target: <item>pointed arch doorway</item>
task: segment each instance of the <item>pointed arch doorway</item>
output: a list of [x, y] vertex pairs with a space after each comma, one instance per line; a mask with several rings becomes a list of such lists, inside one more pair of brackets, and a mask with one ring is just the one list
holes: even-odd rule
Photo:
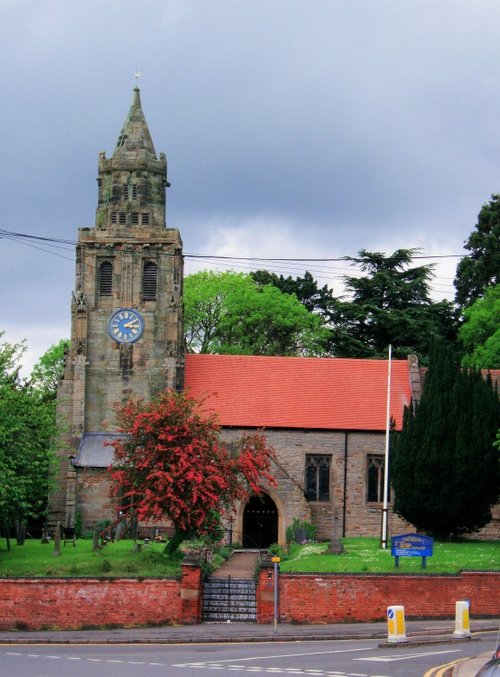
[[243, 548], [266, 548], [273, 543], [278, 542], [278, 510], [276, 505], [269, 495], [263, 493], [258, 496], [252, 496], [246, 505], [243, 514]]

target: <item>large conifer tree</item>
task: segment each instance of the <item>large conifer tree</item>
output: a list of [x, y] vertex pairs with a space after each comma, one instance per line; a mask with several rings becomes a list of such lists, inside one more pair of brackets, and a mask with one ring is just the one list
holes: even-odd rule
[[414, 409], [410, 406], [405, 412], [402, 431], [396, 436], [391, 463], [392, 482], [395, 492], [394, 511], [419, 529], [441, 537], [454, 536], [477, 531], [491, 520], [491, 507], [498, 501], [500, 490], [499, 452], [493, 445], [500, 422], [500, 406], [498, 395], [489, 378], [485, 380], [477, 370], [461, 370], [458, 360], [451, 347], [440, 344], [433, 347], [424, 389], [420, 402]]

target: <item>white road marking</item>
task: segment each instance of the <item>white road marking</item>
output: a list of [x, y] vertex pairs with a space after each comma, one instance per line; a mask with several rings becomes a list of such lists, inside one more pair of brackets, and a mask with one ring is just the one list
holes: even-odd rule
[[82, 661], [100, 663], [99, 662], [116, 664], [139, 665], [146, 665], [164, 667], [164, 663], [140, 661], [128, 661], [117, 659], [85, 658], [73, 656], [52, 655], [32, 654], [24, 654], [21, 652], [5, 652], [5, 655], [11, 656], [36, 658], [75, 661]]
[[[237, 659], [241, 662], [268, 660], [287, 658], [330, 655], [345, 653], [353, 653], [373, 650], [373, 647], [361, 647], [363, 648], [347, 649], [343, 649], [328, 651], [307, 652], [303, 653], [280, 654], [265, 656], [258, 656]], [[173, 667], [193, 667], [200, 666], [202, 667], [211, 664], [210, 661], [202, 661], [179, 664], [174, 664]], [[219, 660], [216, 664], [228, 663], [233, 661], [235, 659]], [[329, 674], [336, 674], [334, 673], [326, 673]]]
[[420, 657], [461, 652], [461, 649], [455, 650], [434, 651], [430, 652], [420, 652], [408, 654], [393, 656], [381, 656], [365, 657], [355, 658], [352, 660], [361, 661], [386, 662], [388, 663]]

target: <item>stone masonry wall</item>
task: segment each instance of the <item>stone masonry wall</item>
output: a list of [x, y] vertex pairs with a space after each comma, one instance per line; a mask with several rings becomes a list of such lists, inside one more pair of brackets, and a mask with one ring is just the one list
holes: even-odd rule
[[117, 517], [110, 494], [109, 474], [107, 469], [101, 469], [79, 468], [77, 479], [77, 499], [78, 511], [81, 517], [85, 530], [92, 530], [98, 522], [102, 520], [108, 519], [113, 521]]
[[[345, 536], [380, 536], [382, 503], [367, 502], [367, 480], [368, 454], [384, 455], [385, 434], [376, 432], [311, 431], [303, 430], [265, 430], [268, 442], [275, 450], [278, 463], [272, 467], [279, 486], [269, 489], [270, 496], [276, 502], [281, 520], [279, 532], [284, 538], [286, 528], [292, 524], [295, 518], [310, 521], [317, 526], [317, 538], [322, 539], [331, 539], [335, 512], [337, 516], [339, 532], [343, 534], [345, 512]], [[308, 502], [304, 497], [306, 454], [331, 455], [330, 488], [330, 502]], [[390, 511], [389, 516], [389, 533], [403, 533], [414, 530]], [[229, 442], [238, 439], [246, 430], [224, 430], [224, 439]], [[347, 453], [347, 473], [345, 473], [345, 459]], [[344, 509], [344, 487], [346, 488]]]

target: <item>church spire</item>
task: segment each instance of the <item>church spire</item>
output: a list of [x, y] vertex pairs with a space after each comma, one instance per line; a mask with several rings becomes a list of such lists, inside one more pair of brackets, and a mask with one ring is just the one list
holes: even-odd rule
[[104, 153], [100, 153], [98, 169], [98, 205], [96, 213], [96, 227], [118, 233], [127, 232], [129, 236], [140, 231], [140, 237], [144, 236], [144, 228], [151, 230], [164, 229], [166, 225], [166, 201], [165, 190], [169, 185], [167, 178], [167, 163], [165, 154], [161, 153], [157, 156], [145, 117], [142, 109], [139, 88], [135, 87], [131, 106], [111, 158], [107, 159]]
[[141, 154], [147, 154], [156, 159], [156, 153], [145, 117], [142, 108], [139, 88], [135, 87], [133, 91], [133, 100], [126, 120], [120, 133], [115, 149], [114, 154], [131, 159]]

